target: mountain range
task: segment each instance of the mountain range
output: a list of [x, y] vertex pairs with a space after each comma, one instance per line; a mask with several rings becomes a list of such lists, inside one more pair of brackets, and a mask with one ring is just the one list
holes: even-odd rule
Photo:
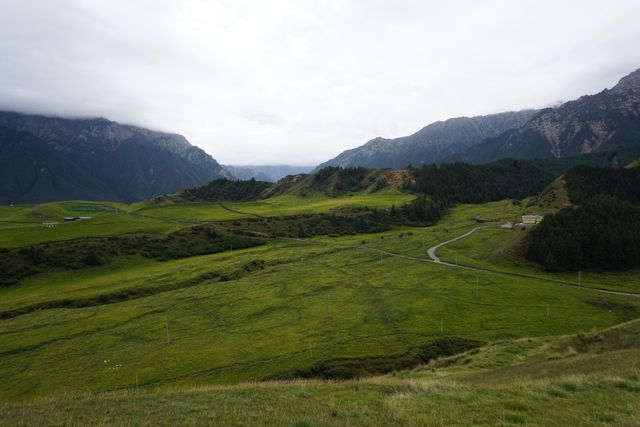
[[338, 166], [342, 167], [357, 166], [372, 168], [386, 167], [391, 168], [401, 168], [410, 164], [415, 165], [426, 163], [440, 163], [466, 151], [470, 147], [479, 143], [489, 137], [495, 137], [510, 129], [516, 128], [524, 124], [536, 114], [537, 110], [524, 110], [516, 112], [508, 112], [484, 116], [452, 118], [444, 121], [435, 122], [408, 136], [390, 139], [378, 137], [357, 148], [345, 151], [336, 157], [320, 165], [317, 169], [321, 169], [328, 166]]
[[538, 158], [560, 158], [640, 144], [640, 69], [619, 80], [618, 84], [595, 95], [583, 96], [576, 100], [564, 103], [556, 107], [539, 110], [528, 110], [473, 117], [461, 117], [433, 123], [409, 136], [391, 139], [378, 137], [359, 147], [345, 151], [334, 158], [320, 165], [318, 169], [328, 166], [401, 167], [412, 165], [461, 161], [472, 163], [484, 163], [503, 158], [533, 159]]
[[474, 163], [481, 163], [498, 158], [508, 157], [525, 159], [554, 157], [559, 158], [610, 150], [614, 148], [640, 144], [640, 69], [621, 79], [612, 89], [606, 89], [595, 95], [583, 96], [576, 100], [565, 103], [556, 108], [545, 109], [539, 112], [524, 125], [507, 131], [494, 138], [489, 138], [466, 152], [462, 159]]
[[[190, 144], [184, 136], [121, 124], [103, 118], [75, 119], [23, 114], [12, 112], [0, 112], [0, 204], [17, 203], [37, 203], [56, 200], [84, 199], [132, 202], [174, 192], [220, 178], [269, 181], [274, 183], [285, 176], [310, 172], [311, 167], [283, 166], [223, 166], [201, 149]], [[409, 136], [391, 139], [376, 138], [359, 147], [349, 150], [318, 166], [315, 171], [330, 166], [380, 168], [402, 168], [408, 165], [461, 162], [480, 164], [504, 158], [533, 159], [559, 159], [640, 146], [640, 69], [619, 80], [613, 88], [550, 108], [539, 110], [527, 110], [472, 117], [459, 117], [433, 123]]]
[[140, 200], [194, 186], [213, 179], [231, 176], [216, 160], [199, 148], [192, 145], [181, 135], [154, 131], [134, 126], [120, 124], [103, 118], [91, 119], [71, 119], [22, 114], [11, 112], [0, 112], [0, 203], [31, 203], [57, 200], [84, 199], [130, 202]]

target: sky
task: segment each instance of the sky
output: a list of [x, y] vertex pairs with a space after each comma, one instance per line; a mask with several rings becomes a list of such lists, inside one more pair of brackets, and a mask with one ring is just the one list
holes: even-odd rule
[[104, 117], [120, 122], [181, 134], [224, 164], [274, 164], [315, 165], [378, 136], [393, 137], [408, 135], [436, 120], [547, 106], [612, 87], [623, 76], [640, 67], [640, 1], [545, 0], [421, 1], [397, 0], [76, 0], [0, 0], [0, 109], [67, 117]]

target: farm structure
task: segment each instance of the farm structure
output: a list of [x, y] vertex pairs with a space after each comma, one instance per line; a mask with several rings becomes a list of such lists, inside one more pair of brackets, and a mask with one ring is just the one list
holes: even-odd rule
[[534, 225], [538, 224], [542, 221], [544, 217], [540, 215], [523, 215], [522, 218], [522, 223], [526, 225]]

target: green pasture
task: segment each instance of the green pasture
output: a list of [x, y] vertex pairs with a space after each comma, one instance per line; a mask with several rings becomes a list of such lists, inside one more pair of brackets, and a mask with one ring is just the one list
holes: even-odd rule
[[[349, 246], [336, 239], [336, 245], [311, 241], [275, 244], [267, 247], [161, 263], [159, 270], [145, 265], [122, 266], [115, 275], [130, 286], [152, 286], [209, 270], [242, 270], [242, 266], [259, 259], [266, 267], [224, 282], [212, 280], [138, 299], [83, 308], [39, 310], [0, 322], [0, 377], [4, 379], [3, 398], [25, 398], [63, 391], [105, 391], [130, 387], [137, 381], [144, 387], [172, 384], [215, 384], [264, 379], [307, 367], [312, 363], [331, 358], [397, 354], [441, 336], [456, 336], [486, 341], [524, 336], [541, 336], [578, 332], [611, 325], [638, 315], [638, 301], [554, 286], [543, 286], [528, 279], [465, 271], [419, 261], [380, 256], [375, 251]], [[42, 291], [44, 285], [26, 281], [25, 294], [32, 292], [34, 302], [54, 296]], [[83, 280], [62, 287], [67, 296], [83, 297], [94, 291], [82, 289]], [[15, 290], [4, 298], [3, 306], [10, 309], [28, 302]], [[96, 292], [106, 292], [110, 285], [101, 282], [103, 274], [96, 275]], [[481, 281], [476, 297], [476, 276]]]
[[[172, 231], [198, 222], [215, 220], [220, 221], [251, 217], [256, 215], [263, 216], [295, 215], [327, 212], [338, 209], [364, 206], [382, 208], [403, 204], [412, 200], [415, 196], [401, 192], [393, 187], [376, 193], [361, 193], [334, 198], [318, 195], [307, 198], [293, 195], [280, 196], [255, 202], [225, 202], [223, 206], [217, 202], [157, 205], [152, 202], [143, 202], [130, 205], [108, 202], [87, 202], [81, 201], [59, 202], [35, 205], [0, 206], [0, 248], [26, 246], [50, 241], [65, 240], [88, 237], [100, 237], [139, 232], [150, 233], [159, 233]], [[92, 216], [90, 220], [67, 223], [62, 223], [64, 216]], [[51, 229], [42, 227], [42, 221], [60, 221], [58, 225]]]
[[[26, 246], [50, 241], [65, 240], [89, 237], [101, 237], [136, 232], [156, 233], [175, 229], [176, 224], [166, 220], [160, 220], [132, 214], [130, 206], [109, 202], [59, 202], [37, 205], [0, 206], [0, 248]], [[92, 219], [66, 223], [62, 220], [67, 216], [88, 216]], [[46, 221], [60, 222], [53, 228], [46, 228], [41, 224]]]
[[[0, 313], [25, 309], [29, 312], [0, 320], [0, 399], [21, 400], [71, 393], [109, 392], [137, 387], [144, 389], [228, 384], [278, 378], [326, 360], [399, 355], [440, 338], [453, 336], [486, 342], [587, 332], [639, 317], [640, 299], [569, 287], [556, 282], [570, 276], [548, 274], [525, 263], [517, 265], [516, 247], [523, 232], [495, 228], [506, 219], [515, 220], [532, 209], [505, 200], [481, 205], [462, 205], [452, 209], [442, 221], [432, 227], [400, 227], [384, 233], [305, 239], [269, 239], [266, 246], [163, 262], [139, 258], [116, 258], [111, 264], [79, 270], [42, 273], [0, 290]], [[460, 264], [479, 265], [491, 271], [476, 271], [435, 264], [427, 260], [426, 248], [452, 238], [480, 224], [490, 227], [440, 249], [439, 255], [448, 261], [457, 252]], [[592, 273], [600, 276], [612, 289], [636, 289], [637, 274]], [[310, 201], [312, 208], [285, 198], [289, 215], [294, 209], [330, 209], [346, 205], [333, 199]], [[153, 208], [137, 207], [137, 215], [118, 214], [118, 218], [142, 221], [140, 212]], [[267, 208], [242, 203], [242, 212]], [[383, 195], [377, 203], [391, 203], [396, 196]], [[170, 222], [158, 222], [159, 228], [175, 226]], [[371, 194], [356, 203], [372, 203]], [[29, 207], [14, 217], [28, 217]], [[70, 225], [89, 226], [91, 220]], [[313, 390], [324, 390], [325, 384], [317, 384]], [[136, 297], [138, 290], [152, 291]], [[103, 218], [116, 218], [109, 211]], [[55, 302], [58, 308], [45, 308]], [[192, 208], [181, 206], [184, 213]]]
[[640, 352], [638, 348], [638, 321], [602, 332], [578, 336], [549, 337], [501, 341], [412, 371], [396, 372], [390, 375], [346, 382], [305, 381], [250, 383], [227, 386], [187, 386], [149, 389], [133, 387], [105, 394], [85, 393], [59, 393], [54, 396], [23, 402], [0, 402], [0, 417], [7, 426], [36, 425], [183, 425], [330, 426], [469, 426], [570, 425], [599, 426], [604, 425], [635, 426], [640, 419], [640, 409], [637, 404], [640, 387]]
[[136, 212], [150, 217], [187, 221], [230, 220], [255, 216], [285, 216], [328, 212], [336, 209], [360, 207], [365, 206], [379, 208], [387, 208], [393, 205], [399, 206], [412, 200], [415, 196], [401, 192], [395, 188], [390, 188], [374, 193], [358, 193], [333, 198], [319, 194], [307, 197], [303, 197], [295, 195], [285, 195], [252, 202], [225, 202], [221, 205], [217, 202], [201, 202], [174, 204], [162, 204], [158, 205], [150, 204], [142, 205]]

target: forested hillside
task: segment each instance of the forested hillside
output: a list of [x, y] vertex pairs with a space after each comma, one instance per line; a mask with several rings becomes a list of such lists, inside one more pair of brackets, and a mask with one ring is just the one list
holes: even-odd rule
[[553, 180], [554, 176], [548, 172], [535, 166], [531, 162], [509, 159], [478, 166], [461, 163], [456, 163], [441, 165], [426, 165], [421, 168], [414, 170], [415, 182], [406, 184], [405, 188], [415, 192], [427, 194], [449, 203], [480, 203], [507, 198], [524, 198], [540, 191]]
[[287, 176], [274, 185], [266, 192], [266, 196], [274, 196], [284, 194], [294, 194], [305, 197], [321, 194], [330, 197], [334, 197], [357, 192], [373, 192], [391, 186], [396, 186], [401, 182], [394, 178], [394, 171], [379, 169], [369, 169], [362, 167], [337, 167], [329, 166], [311, 174], [300, 174]]
[[576, 206], [565, 208], [555, 214], [547, 215], [539, 226], [532, 230], [527, 239], [526, 253], [528, 258], [543, 265], [548, 271], [594, 268], [627, 269], [640, 267], [640, 194], [640, 170], [636, 168], [630, 169], [579, 166], [571, 169], [564, 175], [570, 199]]
[[635, 204], [640, 203], [640, 169], [636, 168], [626, 169], [599, 167], [578, 166], [571, 169], [565, 173], [565, 178], [570, 198], [573, 203], [578, 204], [587, 203], [589, 199], [596, 195], [608, 195]]
[[627, 202], [608, 196], [599, 195], [587, 200], [584, 205], [564, 209], [555, 214], [547, 215], [541, 223], [528, 235], [527, 255], [530, 259], [543, 265], [547, 271], [572, 270], [587, 268], [627, 269], [640, 267], [640, 208]]
[[246, 181], [239, 181], [224, 179], [217, 179], [197, 187], [184, 190], [171, 198], [179, 200], [190, 201], [219, 201], [223, 200], [236, 201], [246, 201], [259, 199], [264, 191], [269, 188], [272, 184], [268, 182], [256, 181], [254, 178]]

